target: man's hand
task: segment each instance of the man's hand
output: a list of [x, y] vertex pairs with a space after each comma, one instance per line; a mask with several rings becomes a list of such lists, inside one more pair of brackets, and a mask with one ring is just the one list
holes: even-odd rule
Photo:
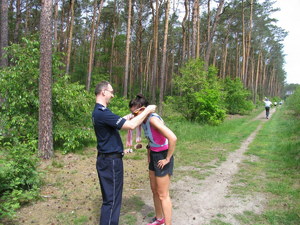
[[152, 113], [155, 112], [155, 111], [157, 107], [156, 105], [148, 105], [145, 110], [149, 111], [148, 112], [148, 113]]

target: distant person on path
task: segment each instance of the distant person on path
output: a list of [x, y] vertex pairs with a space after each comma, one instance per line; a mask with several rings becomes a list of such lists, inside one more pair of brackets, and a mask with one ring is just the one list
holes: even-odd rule
[[266, 115], [266, 119], [270, 118], [269, 117], [270, 108], [272, 104], [271, 100], [270, 102], [269, 99], [265, 97], [265, 100], [263, 101], [265, 104]]
[[142, 123], [149, 114], [154, 112], [156, 108], [155, 104], [148, 106], [141, 114], [130, 120], [127, 120], [111, 112], [107, 107], [110, 101], [114, 96], [114, 91], [110, 83], [106, 81], [102, 81], [96, 85], [95, 91], [96, 99], [96, 103], [92, 114], [92, 118], [97, 141], [97, 148], [98, 152], [96, 166], [103, 199], [101, 210], [100, 225], [118, 225], [120, 213], [123, 187], [123, 163], [122, 158], [124, 153], [123, 144], [119, 133], [119, 129], [130, 130], [134, 129]]
[[[151, 190], [152, 190], [155, 212], [155, 218], [147, 225], [171, 225], [172, 209], [172, 205], [169, 193], [169, 188], [172, 174], [173, 174], [174, 159], [173, 154], [174, 153], [177, 139], [176, 135], [167, 127], [165, 125], [161, 117], [155, 113], [151, 113], [142, 124], [145, 135], [149, 141], [147, 146], [148, 152], [149, 174]], [[133, 114], [138, 115], [148, 106], [148, 102], [140, 93], [136, 98], [130, 101], [129, 106], [130, 110]]]

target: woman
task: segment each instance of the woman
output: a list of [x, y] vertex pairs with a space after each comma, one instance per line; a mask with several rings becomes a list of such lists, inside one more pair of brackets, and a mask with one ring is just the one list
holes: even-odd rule
[[[174, 159], [173, 154], [175, 149], [177, 138], [175, 134], [167, 127], [165, 125], [161, 117], [157, 113], [152, 113], [143, 121], [142, 126], [146, 137], [148, 138], [149, 142], [147, 147], [148, 151], [149, 173], [150, 182], [153, 198], [156, 216], [152, 222], [147, 225], [171, 225], [172, 205], [169, 194], [170, 178], [173, 172]], [[130, 101], [129, 106], [130, 110], [134, 115], [138, 115], [148, 106], [148, 102], [140, 93], [136, 98]]]

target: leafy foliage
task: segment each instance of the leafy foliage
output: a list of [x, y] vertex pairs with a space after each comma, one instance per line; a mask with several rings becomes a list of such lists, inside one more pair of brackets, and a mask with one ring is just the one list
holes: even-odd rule
[[120, 97], [115, 95], [115, 96], [111, 101], [108, 107], [112, 112], [120, 116], [124, 116], [130, 113], [128, 103], [129, 105], [128, 99], [127, 101], [124, 97]]
[[[38, 112], [39, 108], [38, 91], [39, 67], [39, 42], [34, 40], [23, 39], [21, 44], [15, 44], [8, 48], [8, 52], [11, 57], [14, 65], [6, 68], [1, 71], [0, 84], [0, 94], [2, 101], [0, 110], [1, 116], [0, 127], [5, 138], [2, 141], [13, 144], [19, 142], [32, 142], [38, 138]], [[82, 146], [94, 138], [91, 129], [90, 113], [92, 106], [93, 97], [84, 90], [84, 86], [75, 83], [71, 83], [69, 77], [62, 74], [60, 67], [62, 66], [59, 55], [53, 55], [53, 107], [54, 117], [53, 121], [54, 129], [54, 143], [57, 148], [61, 148], [66, 152], [72, 151]]]
[[175, 82], [177, 87], [180, 91], [181, 94], [178, 102], [178, 108], [184, 109], [184, 115], [187, 119], [203, 123], [207, 123], [215, 125], [220, 124], [224, 120], [225, 116], [225, 109], [222, 98], [223, 94], [221, 90], [221, 86], [218, 80], [216, 75], [217, 71], [215, 67], [209, 67], [208, 71], [205, 70], [203, 61], [198, 59], [194, 60], [190, 60], [185, 66], [180, 69], [180, 75], [176, 75]]
[[245, 114], [251, 111], [254, 107], [253, 103], [247, 98], [250, 96], [250, 92], [244, 88], [243, 84], [239, 78], [234, 79], [226, 78], [224, 82], [224, 89], [226, 93], [225, 102], [226, 107], [229, 114]]
[[1, 149], [0, 162], [0, 181], [0, 219], [13, 217], [15, 210], [19, 208], [23, 204], [28, 202], [33, 199], [37, 198], [40, 184], [40, 176], [36, 169], [37, 164], [38, 160], [36, 156], [32, 153], [31, 146], [20, 142], [17, 146], [12, 146]]
[[91, 125], [91, 107], [93, 103], [94, 98], [88, 93], [84, 90], [84, 86], [74, 83], [69, 83], [69, 77], [65, 76], [60, 78], [53, 84], [53, 100], [54, 122], [54, 143], [57, 148], [63, 148], [65, 153], [81, 148], [87, 145], [93, 139], [94, 135]]
[[296, 115], [300, 115], [300, 87], [297, 87], [297, 88], [292, 95], [288, 97], [286, 101], [287, 107], [291, 110], [293, 110]]

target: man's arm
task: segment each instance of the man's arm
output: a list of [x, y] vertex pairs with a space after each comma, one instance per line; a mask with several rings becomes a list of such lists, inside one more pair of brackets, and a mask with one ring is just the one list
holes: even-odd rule
[[130, 120], [126, 120], [126, 121], [123, 125], [121, 129], [124, 130], [132, 130], [139, 126], [146, 118], [149, 114], [155, 112], [156, 106], [157, 105], [148, 105], [145, 110], [139, 115]]

